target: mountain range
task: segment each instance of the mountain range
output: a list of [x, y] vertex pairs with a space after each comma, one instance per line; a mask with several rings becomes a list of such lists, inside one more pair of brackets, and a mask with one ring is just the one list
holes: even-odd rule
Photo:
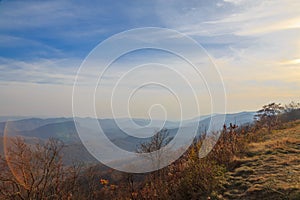
[[[163, 128], [167, 129], [169, 133], [169, 137], [174, 137], [179, 129], [186, 130], [188, 131], [191, 126], [198, 125], [198, 135], [207, 130], [211, 124], [210, 130], [218, 130], [222, 128], [221, 122], [225, 119], [225, 124], [233, 123], [240, 126], [248, 123], [252, 123], [255, 112], [239, 112], [241, 113], [225, 114], [216, 114], [203, 116], [180, 122], [176, 121], [166, 121], [143, 119], [130, 119], [124, 118], [115, 120], [113, 119], [97, 119], [97, 120], [106, 136], [116, 145], [123, 149], [130, 151], [135, 151], [140, 144], [148, 141], [151, 139], [151, 135]], [[10, 137], [17, 136], [21, 136], [28, 140], [34, 140], [44, 141], [50, 138], [55, 138], [63, 141], [67, 148], [65, 150], [70, 160], [75, 159], [83, 159], [90, 161], [95, 161], [93, 157], [89, 154], [82, 144], [76, 128], [80, 128], [81, 133], [87, 134], [91, 141], [94, 141], [93, 134], [97, 134], [99, 126], [93, 125], [96, 119], [88, 118], [39, 118], [9, 117], [1, 117], [0, 119], [4, 120], [5, 118], [10, 120], [0, 122], [0, 140], [4, 135]], [[213, 126], [218, 123], [220, 124], [216, 127]], [[4, 150], [1, 148], [0, 153]], [[132, 127], [133, 124], [137, 127]]]

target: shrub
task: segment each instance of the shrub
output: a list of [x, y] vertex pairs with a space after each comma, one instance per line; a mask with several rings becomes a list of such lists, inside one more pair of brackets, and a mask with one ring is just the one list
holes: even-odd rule
[[195, 155], [197, 151], [191, 150], [189, 154], [189, 158], [187, 167], [183, 170], [182, 174], [182, 178], [180, 180], [177, 191], [178, 191], [176, 198], [179, 199], [206, 199], [217, 193], [216, 191], [220, 191], [221, 188], [225, 180], [225, 173], [226, 169], [215, 162], [208, 157], [200, 159]]

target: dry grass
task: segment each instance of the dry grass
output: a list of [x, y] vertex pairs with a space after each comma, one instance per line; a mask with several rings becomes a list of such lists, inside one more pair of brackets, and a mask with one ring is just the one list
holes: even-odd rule
[[227, 189], [224, 196], [227, 199], [300, 199], [300, 120], [286, 125], [283, 129], [274, 131], [270, 134], [265, 134], [261, 135], [260, 142], [250, 144], [245, 157], [237, 159], [236, 162], [240, 164], [232, 171], [227, 174], [228, 178], [228, 182]]

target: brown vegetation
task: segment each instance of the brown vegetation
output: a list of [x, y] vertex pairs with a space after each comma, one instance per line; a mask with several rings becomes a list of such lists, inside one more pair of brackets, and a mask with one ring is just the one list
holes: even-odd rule
[[[299, 119], [300, 108], [299, 104], [292, 103], [284, 108], [277, 104], [268, 104], [256, 114], [257, 120], [255, 124], [241, 127], [232, 124], [228, 126], [224, 125], [223, 130], [215, 134], [220, 134], [219, 139], [211, 152], [205, 157], [200, 159], [198, 153], [203, 141], [204, 136], [195, 141], [185, 154], [179, 159], [170, 165], [157, 171], [143, 175], [123, 173], [98, 165], [92, 166], [75, 165], [71, 166], [64, 166], [61, 160], [62, 156], [61, 151], [63, 146], [60, 142], [52, 140], [42, 145], [28, 145], [20, 138], [13, 139], [6, 153], [6, 158], [1, 157], [0, 168], [0, 199], [300, 199], [300, 161], [299, 157], [300, 149], [300, 121], [294, 121]], [[163, 130], [157, 133], [150, 143], [141, 144], [138, 152], [151, 152], [159, 149], [169, 142], [167, 131]], [[156, 154], [152, 156], [161, 156]]]

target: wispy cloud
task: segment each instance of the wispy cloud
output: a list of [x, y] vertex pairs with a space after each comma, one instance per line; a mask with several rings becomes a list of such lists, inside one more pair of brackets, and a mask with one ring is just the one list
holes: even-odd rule
[[[249, 105], [248, 109], [254, 109], [271, 99], [278, 100], [299, 100], [299, 89], [300, 65], [299, 59], [300, 51], [300, 11], [300, 1], [296, 0], [281, 1], [277, 0], [192, 0], [188, 1], [174, 0], [134, 1], [111, 1], [107, 0], [87, 2], [58, 1], [33, 1], [0, 1], [0, 50], [1, 54], [0, 63], [0, 86], [3, 94], [7, 95], [1, 109], [10, 105], [12, 110], [14, 106], [8, 99], [14, 98], [14, 105], [18, 102], [16, 98], [18, 94], [26, 96], [29, 106], [31, 95], [44, 93], [42, 86], [50, 90], [52, 95], [44, 95], [50, 98], [54, 95], [60, 95], [68, 89], [68, 97], [78, 68], [85, 57], [95, 46], [112, 35], [129, 29], [147, 26], [165, 27], [177, 30], [190, 36], [203, 45], [211, 56], [219, 66], [226, 85], [229, 99], [229, 110], [243, 109], [245, 104]], [[104, 78], [108, 85], [118, 79], [125, 69], [144, 62], [155, 61], [175, 66], [182, 71], [189, 68], [185, 65], [164, 55], [160, 57], [146, 57], [151, 60], [144, 59], [140, 53], [130, 59], [121, 59]], [[161, 43], [163, 38], [152, 33], [145, 33], [152, 43]], [[98, 75], [97, 69], [82, 76], [86, 82]], [[156, 71], [147, 71], [149, 77], [163, 78], [166, 74], [162, 72], [160, 76], [156, 75]], [[23, 94], [23, 85], [28, 85], [27, 91], [30, 95]], [[133, 36], [133, 40], [143, 40], [137, 36]], [[70, 102], [55, 103], [66, 106]], [[18, 107], [19, 111], [30, 112]], [[142, 80], [144, 76], [140, 75], [137, 79]], [[36, 102], [44, 100], [41, 96]], [[37, 89], [37, 93], [29, 88]], [[188, 69], [184, 73], [191, 73]], [[253, 97], [258, 100], [253, 102]], [[191, 81], [197, 81], [194, 77]], [[8, 107], [5, 113], [9, 113]]]
[[232, 14], [222, 19], [214, 21], [209, 21], [205, 23], [212, 24], [219, 27], [223, 27], [223, 31], [230, 27], [236, 35], [252, 35], [254, 36], [282, 30], [287, 29], [300, 28], [300, 16], [299, 12], [300, 2], [295, 0], [290, 0], [283, 3], [280, 1], [252, 1], [255, 2], [254, 6], [249, 8], [246, 10], [242, 10], [238, 12]]
[[79, 60], [73, 59], [74, 60], [68, 59], [38, 59], [29, 61], [15, 60], [4, 58], [0, 58], [0, 68], [2, 73], [0, 75], [0, 84], [8, 82], [23, 83], [55, 84], [70, 85], [73, 85], [76, 70], [80, 64]]
[[[296, 0], [289, 0], [284, 2], [277, 0], [273, 1], [227, 0], [222, 1], [209, 1], [203, 6], [200, 1], [191, 1], [195, 4], [185, 4], [185, 10], [181, 10], [180, 4], [176, 7], [177, 1], [172, 1], [168, 3], [174, 7], [167, 8], [168, 12], [159, 12], [163, 22], [170, 26], [196, 38], [199, 43], [206, 47], [208, 51], [215, 59], [221, 70], [227, 90], [227, 95], [229, 99], [229, 111], [238, 108], [243, 109], [245, 102], [252, 108], [259, 104], [263, 104], [271, 99], [286, 102], [290, 100], [299, 100], [298, 96], [300, 84], [299, 80], [300, 72], [298, 59], [300, 54], [300, 42], [299, 38], [300, 32], [300, 15], [299, 10], [300, 6], [300, 2]], [[256, 102], [251, 101], [254, 97]]]
[[[39, 55], [43, 52], [47, 52], [51, 55], [49, 48], [58, 50], [63, 53], [67, 57], [79, 57], [84, 58], [95, 45], [112, 35], [121, 31], [141, 26], [146, 22], [150, 24], [157, 21], [154, 16], [150, 17], [151, 3], [143, 2], [112, 2], [107, 0], [95, 1], [88, 3], [77, 1], [76, 3], [68, 1], [62, 1], [57, 0], [53, 1], [4, 1], [0, 2], [0, 33], [5, 39], [5, 46], [0, 46], [0, 51], [7, 51], [8, 48], [15, 48], [14, 44], [23, 39], [23, 46], [26, 45], [26, 49], [19, 50], [18, 59], [29, 58], [36, 58], [34, 54], [47, 58], [47, 54]], [[13, 58], [13, 52], [9, 51], [4, 55]], [[35, 48], [38, 43], [39, 49]]]
[[167, 1], [166, 8], [168, 4], [167, 12], [158, 12], [164, 22], [168, 25], [191, 35], [196, 35], [207, 36], [233, 34], [236, 35], [255, 35], [267, 33], [279, 30], [295, 28], [299, 28], [299, 22], [300, 16], [299, 12], [300, 2], [296, 0], [289, 0], [283, 3], [281, 0], [269, 1], [264, 0], [262, 1], [255, 0], [251, 1], [247, 0], [225, 0], [223, 1], [209, 1], [204, 4], [199, 1], [192, 1], [194, 4], [186, 4], [180, 7], [180, 3], [177, 1]]

